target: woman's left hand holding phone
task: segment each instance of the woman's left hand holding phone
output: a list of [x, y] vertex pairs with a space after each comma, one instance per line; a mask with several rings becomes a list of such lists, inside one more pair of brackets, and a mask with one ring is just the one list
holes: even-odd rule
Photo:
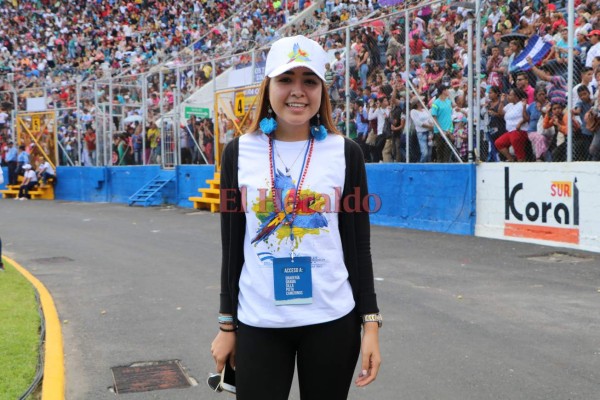
[[211, 345], [211, 353], [216, 364], [216, 371], [220, 373], [224, 370], [225, 363], [228, 359], [232, 367], [235, 367], [235, 356], [236, 336], [236, 332], [225, 332], [220, 330]]

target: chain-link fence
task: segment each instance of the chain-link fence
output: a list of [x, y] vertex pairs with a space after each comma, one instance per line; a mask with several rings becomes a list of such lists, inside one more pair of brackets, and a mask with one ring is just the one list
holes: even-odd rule
[[481, 73], [479, 77], [481, 94], [480, 155], [482, 161], [587, 161], [597, 159], [597, 155], [592, 154], [590, 148], [595, 133], [586, 128], [585, 116], [589, 110], [596, 107], [598, 93], [595, 82], [594, 67], [599, 62], [588, 56], [588, 51], [598, 40], [599, 35], [589, 35], [594, 28], [591, 23], [586, 5], [568, 10], [566, 2], [552, 3], [536, 2], [520, 8], [504, 6], [495, 2], [484, 1], [476, 12], [480, 14], [479, 31]]
[[[339, 131], [357, 141], [369, 162], [396, 162], [543, 161], [582, 161], [594, 159], [590, 146], [595, 133], [587, 130], [584, 116], [597, 100], [594, 66], [600, 62], [587, 56], [589, 48], [600, 39], [598, 35], [589, 35], [593, 26], [568, 24], [566, 10], [538, 3], [525, 9], [484, 1], [479, 3], [430, 1], [421, 3], [385, 1], [396, 5], [373, 9], [362, 3], [363, 2], [316, 3], [312, 9], [272, 35], [271, 39], [297, 34], [305, 34], [320, 42], [330, 54], [330, 64], [326, 73], [327, 85]], [[26, 98], [44, 94], [57, 113], [62, 165], [160, 164], [170, 166], [182, 163], [213, 163], [220, 148], [230, 139], [226, 132], [239, 132], [235, 125], [244, 118], [253, 94], [237, 89], [259, 83], [264, 75], [264, 63], [268, 47], [226, 50], [226, 56], [214, 57], [215, 51], [206, 49], [221, 42], [222, 32], [212, 31], [214, 42], [207, 43], [208, 35], [190, 48], [179, 52], [178, 57], [141, 74], [117, 75], [108, 71], [105, 78], [90, 82], [35, 89], [42, 92], [8, 91], [1, 93], [3, 103], [16, 103], [13, 112], [26, 109]], [[231, 106], [215, 105], [215, 93], [231, 88]], [[248, 41], [245, 45], [251, 47], [261, 43]], [[118, 156], [119, 148], [129, 156]]]

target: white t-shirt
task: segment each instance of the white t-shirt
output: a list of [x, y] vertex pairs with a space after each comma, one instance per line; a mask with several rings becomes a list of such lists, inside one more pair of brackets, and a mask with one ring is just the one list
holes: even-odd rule
[[40, 171], [46, 172], [49, 174], [54, 175], [54, 169], [53, 169], [51, 164], [47, 161], [46, 161], [39, 167]]
[[30, 182], [37, 182], [37, 176], [35, 172], [31, 168], [24, 173], [24, 177], [25, 179], [29, 178], [30, 180]]
[[508, 132], [516, 130], [518, 124], [523, 118], [523, 102], [518, 102], [516, 103], [509, 103], [504, 106], [504, 115], [506, 130]]
[[[344, 186], [345, 172], [344, 138], [338, 135], [329, 135], [324, 141], [315, 141], [312, 155], [301, 192], [300, 199], [314, 198], [323, 200], [329, 198], [329, 207], [316, 208], [320, 211], [331, 211], [299, 214], [294, 221], [295, 241], [291, 241], [289, 227], [280, 225], [262, 240], [256, 240], [268, 222], [272, 220], [274, 213], [262, 212], [260, 199], [270, 199], [271, 185], [269, 161], [268, 138], [263, 133], [251, 133], [241, 136], [239, 144], [238, 173], [239, 186], [242, 191], [246, 206], [246, 229], [244, 247], [245, 261], [239, 283], [239, 295], [238, 318], [242, 323], [252, 326], [270, 328], [293, 327], [322, 323], [339, 319], [354, 309], [355, 305], [346, 267], [344, 263], [342, 245], [338, 227], [338, 215], [335, 211]], [[312, 303], [299, 305], [275, 305], [273, 262], [274, 257], [289, 257], [293, 246], [295, 256], [307, 256], [311, 258], [312, 289]], [[275, 141], [274, 157], [278, 186], [295, 187], [302, 168], [307, 141], [289, 142]], [[290, 190], [283, 189], [281, 197], [285, 198]], [[285, 176], [286, 167], [290, 168], [290, 177]]]
[[429, 131], [433, 128], [423, 126], [424, 124], [433, 125], [433, 121], [429, 112], [429, 111], [425, 109], [421, 110], [414, 109], [410, 111], [410, 115], [411, 119], [414, 123], [416, 132], [424, 132]]
[[600, 56], [600, 42], [598, 43], [597, 43], [591, 47], [589, 49], [586, 56], [586, 61], [585, 66], [588, 67], [592, 67], [592, 63], [593, 59], [597, 56]]
[[385, 123], [385, 119], [389, 117], [391, 111], [389, 107], [385, 108], [377, 108], [371, 107], [369, 110], [369, 114], [368, 119], [370, 120], [377, 119], [377, 136], [382, 135]]

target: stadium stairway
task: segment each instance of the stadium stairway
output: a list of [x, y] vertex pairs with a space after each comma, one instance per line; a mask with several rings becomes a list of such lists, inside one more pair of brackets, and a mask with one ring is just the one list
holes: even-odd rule
[[162, 190], [167, 184], [175, 179], [175, 176], [171, 174], [161, 173], [148, 182], [137, 191], [133, 195], [129, 197], [129, 206], [132, 206], [137, 203], [145, 207], [153, 205], [155, 198]]
[[219, 212], [220, 208], [220, 173], [216, 171], [214, 176], [212, 179], [208, 179], [205, 181], [209, 184], [209, 188], [201, 188], [197, 191], [201, 193], [201, 196], [192, 196], [187, 199], [193, 203], [195, 209], [209, 209], [212, 213]]
[[[54, 186], [50, 180], [48, 184], [39, 184], [34, 190], [30, 190], [29, 193], [32, 199], [54, 200], [55, 196], [54, 191]], [[7, 189], [1, 190], [2, 196], [5, 199], [12, 198], [16, 199], [18, 195], [19, 191], [20, 185], [7, 185]]]

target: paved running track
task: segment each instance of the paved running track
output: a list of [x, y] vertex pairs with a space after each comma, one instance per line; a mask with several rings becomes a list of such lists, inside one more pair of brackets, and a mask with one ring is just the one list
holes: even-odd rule
[[[378, 380], [366, 389], [351, 388], [349, 399], [465, 400], [504, 399], [542, 400], [599, 399], [600, 382], [600, 254], [518, 243], [373, 226], [372, 237], [377, 293], [385, 320], [381, 335], [383, 365]], [[220, 252], [219, 216], [189, 209], [169, 208], [136, 208], [112, 204], [0, 200], [0, 231], [6, 255], [23, 265], [44, 283], [54, 298], [62, 324], [65, 349], [67, 400], [114, 399], [111, 367], [142, 361], [178, 359], [200, 384], [191, 388], [118, 395], [118, 399], [163, 399], [168, 400], [233, 398], [225, 394], [213, 394], [205, 385], [206, 374], [214, 369], [209, 348], [217, 327]], [[534, 260], [535, 256], [543, 256], [560, 251], [572, 255], [562, 262]], [[290, 399], [299, 399], [295, 384]]]

